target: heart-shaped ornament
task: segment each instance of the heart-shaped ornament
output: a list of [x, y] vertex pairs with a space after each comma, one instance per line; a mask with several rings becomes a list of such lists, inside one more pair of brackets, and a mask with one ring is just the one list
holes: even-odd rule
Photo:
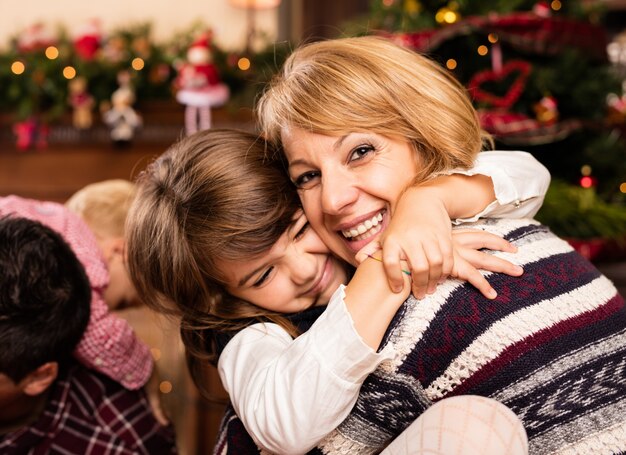
[[[508, 62], [502, 66], [500, 71], [487, 70], [476, 73], [468, 83], [468, 89], [470, 93], [476, 101], [498, 108], [510, 109], [520, 97], [524, 89], [531, 70], [531, 65], [527, 62], [518, 60]], [[517, 75], [515, 79], [507, 91], [504, 95], [497, 95], [484, 90], [482, 86], [489, 82], [500, 82], [515, 74]]]

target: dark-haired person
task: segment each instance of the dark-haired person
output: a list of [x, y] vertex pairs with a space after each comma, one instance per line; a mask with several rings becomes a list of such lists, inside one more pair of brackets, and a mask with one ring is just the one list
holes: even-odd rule
[[5, 216], [0, 219], [0, 347], [0, 454], [70, 453], [81, 454], [176, 454], [173, 430], [160, 424], [154, 416], [144, 392], [128, 390], [113, 380], [80, 364], [71, 355], [82, 337], [90, 319], [91, 286], [84, 269], [74, 252], [59, 234], [41, 223], [23, 217]]

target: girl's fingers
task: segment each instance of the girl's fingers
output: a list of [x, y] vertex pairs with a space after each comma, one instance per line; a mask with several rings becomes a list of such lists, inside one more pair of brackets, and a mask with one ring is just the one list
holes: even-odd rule
[[498, 251], [514, 253], [517, 252], [517, 248], [505, 239], [497, 235], [482, 231], [471, 230], [461, 231], [457, 230], [453, 232], [453, 240], [455, 244], [474, 249], [476, 250], [484, 248]]
[[486, 253], [467, 248], [460, 248], [458, 251], [459, 255], [473, 267], [493, 272], [502, 273], [512, 276], [519, 276], [523, 274], [523, 268], [505, 259]]

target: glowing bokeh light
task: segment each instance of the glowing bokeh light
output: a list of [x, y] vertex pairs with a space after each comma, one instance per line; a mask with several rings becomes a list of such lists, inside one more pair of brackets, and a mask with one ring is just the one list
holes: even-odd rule
[[56, 47], [52, 46], [50, 46], [46, 48], [45, 53], [46, 57], [51, 60], [52, 60], [56, 59], [59, 55], [59, 51]]
[[245, 57], [243, 57], [239, 59], [237, 63], [239, 69], [243, 71], [247, 71], [250, 68], [251, 64], [251, 63], [249, 59]]
[[143, 69], [145, 65], [145, 63], [143, 59], [138, 57], [132, 60], [131, 65], [134, 70], [139, 71]]
[[77, 76], [75, 75], [77, 74], [75, 68], [74, 68], [70, 66], [66, 66], [63, 70], [63, 76], [67, 79], [72, 79]]
[[25, 69], [25, 64], [20, 61], [14, 61], [11, 66], [11, 70], [14, 74], [19, 75], [24, 73]]

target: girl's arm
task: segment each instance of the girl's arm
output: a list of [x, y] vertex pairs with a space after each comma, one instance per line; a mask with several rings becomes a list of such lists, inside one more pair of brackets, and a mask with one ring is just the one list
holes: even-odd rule
[[[456, 222], [474, 221], [480, 217], [532, 217], [541, 206], [550, 181], [550, 175], [546, 168], [527, 152], [502, 152], [483, 152], [479, 154], [475, 167], [469, 170], [456, 170], [407, 189], [393, 209], [392, 221], [377, 245], [368, 244], [367, 250], [356, 257], [360, 260], [374, 249], [382, 247], [386, 273], [394, 290], [400, 287], [402, 282], [399, 261], [405, 258], [409, 263], [412, 274], [414, 295], [419, 298], [434, 291], [438, 282], [450, 275], [469, 281], [487, 297], [492, 298], [496, 295], [495, 291], [476, 269], [475, 251], [455, 247], [451, 231], [450, 218]], [[489, 270], [519, 275], [522, 270], [502, 260]], [[502, 250], [508, 251], [503, 245]]]
[[218, 371], [236, 412], [257, 444], [271, 452], [286, 453], [306, 453], [342, 422], [355, 404], [361, 386], [366, 377], [383, 361], [394, 354], [389, 348], [376, 352], [388, 325], [409, 292], [408, 278], [404, 292], [397, 294], [390, 291], [381, 263], [370, 259], [359, 266], [351, 282], [335, 292], [328, 307], [309, 330], [294, 340], [277, 324], [256, 324], [241, 331], [228, 343], [218, 362]]

